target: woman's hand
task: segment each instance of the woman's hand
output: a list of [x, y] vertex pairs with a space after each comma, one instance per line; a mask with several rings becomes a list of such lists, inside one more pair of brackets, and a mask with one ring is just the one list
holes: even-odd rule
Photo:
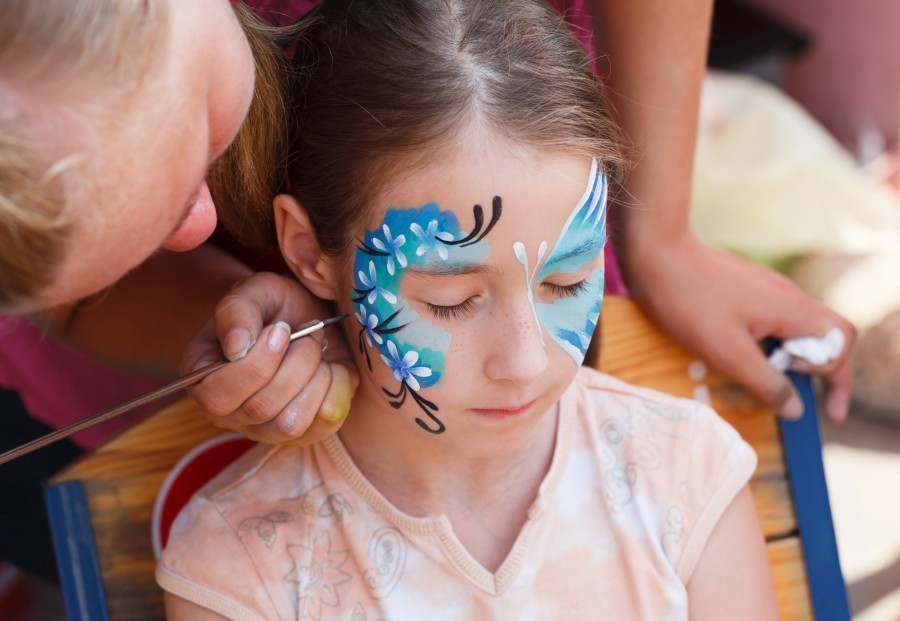
[[[351, 399], [359, 383], [359, 376], [339, 326], [333, 326], [289, 344], [290, 331], [312, 319], [324, 319], [335, 314], [330, 305], [314, 297], [294, 279], [270, 273], [258, 273], [240, 282], [218, 303], [214, 315], [187, 346], [183, 359], [182, 372], [187, 373], [227, 357], [232, 363], [220, 369], [189, 390], [190, 396], [198, 402], [214, 425], [238, 431], [255, 440], [268, 443], [295, 442], [306, 444], [320, 440], [336, 432], [348, 413]], [[323, 354], [323, 341], [327, 337], [327, 353]]]
[[803, 336], [821, 336], [835, 326], [845, 334], [846, 343], [839, 357], [824, 365], [814, 366], [798, 361], [791, 365], [796, 370], [823, 376], [827, 384], [824, 411], [831, 420], [841, 422], [847, 417], [852, 387], [850, 353], [857, 333], [850, 322], [804, 293], [786, 278], [772, 271], [706, 245], [692, 234], [657, 239], [641, 251], [624, 257], [629, 285], [641, 306], [675, 339], [726, 375], [736, 380], [784, 417], [795, 418], [802, 414], [802, 405], [788, 378], [772, 367], [758, 344], [766, 336], [784, 339]]

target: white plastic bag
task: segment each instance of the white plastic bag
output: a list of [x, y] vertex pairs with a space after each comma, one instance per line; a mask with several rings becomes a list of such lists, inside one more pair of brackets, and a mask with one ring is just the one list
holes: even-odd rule
[[805, 110], [773, 86], [754, 78], [717, 72], [706, 76], [694, 176], [691, 213], [694, 226], [707, 242], [769, 264], [812, 252], [835, 253], [860, 253], [900, 247], [900, 220], [896, 203], [890, 193], [867, 180], [854, 163], [853, 158]]

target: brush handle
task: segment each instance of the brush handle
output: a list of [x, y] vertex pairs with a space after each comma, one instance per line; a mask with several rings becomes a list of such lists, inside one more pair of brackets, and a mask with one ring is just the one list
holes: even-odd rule
[[[221, 360], [194, 371], [168, 384], [107, 410], [97, 413], [0, 454], [0, 465], [65, 438], [73, 434], [108, 420], [152, 402], [178, 392], [195, 384], [222, 367], [229, 364], [229, 360]], [[346, 314], [324, 320], [314, 320], [302, 326], [289, 337], [291, 342], [320, 330], [347, 317]]]

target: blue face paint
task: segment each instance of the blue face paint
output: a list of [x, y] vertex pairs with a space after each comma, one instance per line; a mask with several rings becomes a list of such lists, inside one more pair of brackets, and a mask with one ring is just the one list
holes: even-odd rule
[[359, 347], [371, 371], [372, 365], [369, 348], [374, 348], [383, 362], [390, 368], [400, 387], [395, 391], [382, 388], [393, 406], [399, 408], [409, 395], [431, 420], [431, 424], [417, 418], [419, 425], [433, 433], [444, 432], [444, 425], [434, 414], [439, 407], [420, 395], [421, 390], [438, 384], [445, 370], [445, 358], [451, 339], [449, 332], [418, 315], [400, 295], [402, 280], [407, 270], [417, 268], [449, 268], [484, 262], [490, 250], [488, 244], [482, 240], [499, 218], [501, 209], [499, 198], [495, 198], [490, 223], [484, 228], [483, 210], [479, 205], [474, 207], [475, 228], [468, 234], [460, 230], [456, 215], [450, 211], [444, 211], [434, 202], [412, 209], [389, 209], [379, 227], [366, 232], [357, 249], [354, 262], [354, 285], [351, 297], [361, 329], [359, 335]]
[[600, 268], [591, 272], [582, 290], [570, 297], [560, 299], [550, 304], [537, 303], [538, 316], [554, 340], [572, 357], [576, 364], [580, 366], [583, 361], [600, 314], [604, 285], [604, 272]]
[[[554, 274], [572, 273], [595, 261], [605, 243], [607, 184], [606, 178], [599, 169], [598, 162], [593, 159], [587, 189], [563, 227], [555, 244], [535, 277], [527, 281], [529, 287]], [[581, 288], [568, 297], [562, 297], [552, 303], [533, 303], [533, 309], [539, 323], [579, 366], [583, 361], [600, 313], [604, 284], [604, 270], [596, 269], [591, 271]], [[514, 250], [521, 263], [525, 248], [519, 244]], [[538, 250], [538, 265], [544, 253]]]

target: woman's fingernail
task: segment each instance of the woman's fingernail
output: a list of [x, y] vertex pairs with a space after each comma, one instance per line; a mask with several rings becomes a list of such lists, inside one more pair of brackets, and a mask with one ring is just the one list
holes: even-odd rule
[[804, 414], [804, 407], [802, 402], [796, 394], [792, 394], [786, 402], [780, 407], [779, 414], [784, 418], [794, 420], [798, 419]]
[[225, 338], [223, 344], [223, 352], [228, 360], [233, 362], [242, 358], [246, 355], [253, 343], [251, 335], [249, 331], [242, 328], [231, 331]]
[[274, 352], [281, 352], [287, 345], [291, 334], [289, 324], [280, 321], [275, 324], [270, 331], [267, 342], [268, 348]]

